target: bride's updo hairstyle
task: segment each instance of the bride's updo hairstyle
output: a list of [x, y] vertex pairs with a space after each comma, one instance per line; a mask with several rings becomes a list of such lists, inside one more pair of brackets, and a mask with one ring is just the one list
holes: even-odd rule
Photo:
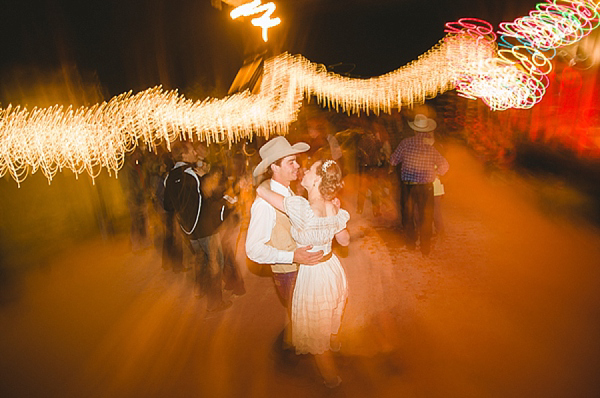
[[318, 190], [325, 200], [330, 200], [334, 198], [339, 190], [343, 187], [342, 174], [341, 170], [336, 161], [330, 159], [328, 160], [320, 161], [320, 165], [316, 168], [317, 175], [322, 178], [321, 183]]

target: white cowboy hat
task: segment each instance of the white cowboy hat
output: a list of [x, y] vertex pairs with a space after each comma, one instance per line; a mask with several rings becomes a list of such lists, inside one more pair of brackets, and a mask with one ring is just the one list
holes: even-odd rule
[[260, 148], [259, 153], [262, 160], [256, 167], [253, 172], [253, 176], [256, 177], [264, 173], [271, 164], [279, 159], [292, 155], [308, 151], [310, 147], [307, 143], [301, 142], [297, 143], [292, 146], [285, 137], [279, 136], [270, 140]]
[[435, 121], [422, 114], [416, 114], [413, 122], [408, 121], [409, 126], [415, 131], [422, 132], [429, 132], [435, 130], [437, 125]]

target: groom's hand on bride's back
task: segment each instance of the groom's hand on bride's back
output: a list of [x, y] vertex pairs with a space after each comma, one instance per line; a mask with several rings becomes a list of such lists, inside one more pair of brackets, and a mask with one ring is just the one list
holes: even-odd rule
[[323, 255], [323, 251], [321, 250], [314, 252], [308, 252], [313, 247], [311, 246], [298, 247], [294, 252], [294, 256], [293, 261], [300, 264], [307, 265], [314, 265], [318, 263], [322, 259]]

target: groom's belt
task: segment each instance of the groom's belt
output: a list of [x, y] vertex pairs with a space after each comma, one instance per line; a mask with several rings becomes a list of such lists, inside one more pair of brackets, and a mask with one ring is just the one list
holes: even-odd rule
[[293, 264], [287, 263], [281, 264], [277, 263], [279, 264], [271, 264], [271, 269], [273, 273], [284, 273], [297, 272], [298, 270], [298, 264], [296, 263], [291, 263]]

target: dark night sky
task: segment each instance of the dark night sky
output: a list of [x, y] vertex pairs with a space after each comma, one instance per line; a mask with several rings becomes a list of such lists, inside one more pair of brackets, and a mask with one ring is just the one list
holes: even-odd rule
[[[260, 30], [245, 22], [233, 21], [228, 17], [229, 7], [218, 10], [212, 7], [209, 0], [115, 0], [92, 1], [56, 0], [10, 1], [0, 14], [0, 34], [2, 38], [0, 69], [0, 86], [19, 84], [32, 84], [31, 71], [43, 74], [73, 66], [81, 75], [95, 75], [109, 97], [130, 90], [137, 91], [160, 84], [167, 88], [178, 88], [184, 93], [196, 85], [211, 87], [216, 94], [226, 91], [243, 61], [245, 50], [260, 41]], [[282, 25], [269, 31], [272, 52], [286, 51], [301, 54], [312, 61], [327, 65], [345, 63], [335, 71], [363, 77], [376, 76], [398, 68], [425, 52], [444, 36], [444, 23], [463, 17], [484, 18], [495, 25], [526, 14], [538, 2], [527, 0], [456, 0], [286, 0], [275, 3], [279, 6], [274, 15], [282, 18]], [[12, 101], [3, 94], [2, 106]]]

